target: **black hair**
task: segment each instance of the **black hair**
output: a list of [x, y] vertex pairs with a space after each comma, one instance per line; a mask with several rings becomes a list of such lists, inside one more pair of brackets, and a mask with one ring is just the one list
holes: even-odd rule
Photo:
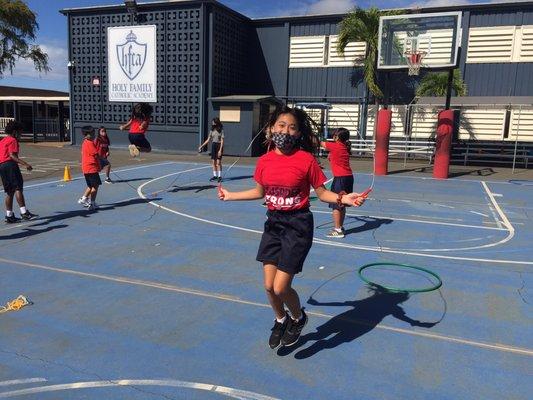
[[349, 140], [350, 136], [350, 132], [346, 128], [340, 127], [341, 128], [336, 128], [333, 132], [333, 136], [335, 137], [336, 136], [341, 143], [345, 145], [347, 150], [350, 155], [352, 154], [351, 147], [351, 143]]
[[14, 121], [9, 121], [6, 125], [5, 129], [5, 133], [9, 135], [13, 135], [15, 132], [19, 132], [22, 131], [23, 127], [23, 126], [20, 122]]
[[153, 111], [153, 107], [150, 104], [146, 103], [137, 103], [133, 108], [131, 118], [134, 119], [141, 119], [143, 120], [151, 117]]
[[81, 129], [82, 134], [85, 136], [94, 134], [94, 129], [92, 126], [88, 125], [85, 125], [87, 126], [83, 126]]
[[314, 153], [318, 151], [320, 143], [317, 133], [317, 125], [304, 110], [296, 108], [292, 108], [285, 105], [280, 105], [270, 115], [267, 125], [269, 129], [266, 134], [266, 139], [267, 145], [270, 145], [272, 140], [271, 135], [271, 131], [279, 117], [284, 114], [291, 114], [296, 119], [298, 131], [300, 132], [301, 136], [300, 147], [301, 149], [310, 153]]
[[218, 131], [219, 132], [221, 132], [223, 128], [223, 125], [218, 117], [214, 117], [212, 121], [212, 124], [214, 124], [214, 129]]

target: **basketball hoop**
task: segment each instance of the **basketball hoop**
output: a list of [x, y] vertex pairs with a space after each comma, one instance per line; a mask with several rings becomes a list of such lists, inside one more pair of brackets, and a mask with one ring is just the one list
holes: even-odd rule
[[406, 51], [405, 54], [407, 61], [408, 67], [408, 76], [417, 76], [419, 75], [422, 62], [427, 53], [423, 51]]

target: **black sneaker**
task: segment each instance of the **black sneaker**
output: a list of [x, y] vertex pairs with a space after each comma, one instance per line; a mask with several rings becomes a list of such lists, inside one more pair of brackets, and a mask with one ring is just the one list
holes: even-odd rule
[[220, 177], [218, 177], [217, 180], [219, 183], [222, 182], [222, 178]]
[[217, 177], [214, 176], [210, 178], [209, 181], [213, 181], [217, 180]]
[[287, 314], [283, 323], [277, 322], [277, 320], [276, 319], [274, 325], [271, 330], [272, 332], [269, 339], [269, 345], [271, 349], [275, 349], [280, 346], [281, 339], [286, 329], [288, 322], [290, 318]]
[[5, 222], [9, 224], [16, 223], [20, 222], [22, 220], [14, 216], [6, 216], [5, 218]]
[[286, 347], [294, 345], [298, 340], [305, 325], [307, 324], [308, 318], [302, 307], [301, 311], [302, 315], [298, 322], [290, 318], [285, 331], [281, 339], [281, 346], [286, 346]]
[[29, 211], [26, 211], [26, 213], [22, 214], [21, 215], [22, 220], [31, 220], [37, 217], [37, 215], [33, 214]]

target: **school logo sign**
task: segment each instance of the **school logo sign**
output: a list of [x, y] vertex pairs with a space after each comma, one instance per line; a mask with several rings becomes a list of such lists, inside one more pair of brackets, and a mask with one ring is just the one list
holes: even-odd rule
[[108, 28], [108, 47], [107, 51], [108, 57], [108, 96], [110, 102], [157, 102], [156, 47], [156, 25], [151, 25], [115, 27]]
[[126, 42], [116, 46], [118, 63], [128, 78], [132, 80], [140, 73], [145, 64], [147, 51], [147, 44], [142, 44], [137, 41], [137, 36], [131, 31], [126, 37]]

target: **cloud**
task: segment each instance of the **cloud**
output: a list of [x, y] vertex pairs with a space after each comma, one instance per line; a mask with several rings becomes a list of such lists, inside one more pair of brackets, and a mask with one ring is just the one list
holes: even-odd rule
[[31, 60], [19, 59], [16, 63], [12, 75], [6, 70], [3, 77], [7, 78], [11, 77], [16, 78], [36, 78], [38, 75], [42, 80], [63, 81], [68, 82], [68, 71], [67, 67], [68, 57], [68, 50], [65, 46], [65, 42], [55, 41], [50, 41], [42, 40], [38, 43], [41, 48], [48, 56], [48, 60], [51, 70], [47, 73], [38, 73], [35, 69], [33, 62]]
[[469, 0], [428, 0], [430, 1], [419, 2], [415, 2], [409, 5], [408, 8], [421, 7], [419, 8], [441, 7], [460, 5], [463, 5], [472, 4], [473, 2]]
[[349, 12], [351, 10], [356, 6], [356, 0], [318, 0], [307, 6], [306, 14], [337, 14]]

